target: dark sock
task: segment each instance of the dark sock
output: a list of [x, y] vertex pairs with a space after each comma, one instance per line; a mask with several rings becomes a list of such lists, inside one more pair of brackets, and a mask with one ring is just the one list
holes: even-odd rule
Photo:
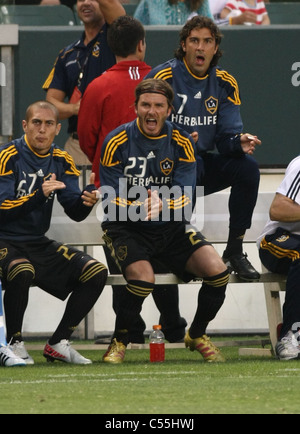
[[245, 230], [242, 230], [230, 229], [227, 245], [226, 251], [224, 252], [224, 256], [227, 258], [234, 255], [242, 254], [243, 252], [243, 242], [245, 235]]
[[94, 263], [86, 268], [79, 280], [79, 283], [72, 293], [67, 304], [64, 315], [57, 329], [49, 341], [50, 346], [58, 343], [62, 340], [69, 340], [72, 334], [79, 324], [91, 310], [97, 301], [101, 294], [105, 285], [107, 278], [107, 269], [102, 263]]
[[4, 303], [6, 319], [7, 341], [13, 344], [17, 341], [22, 341], [22, 333], [21, 335], [24, 315], [28, 304], [29, 290], [34, 278], [35, 274], [33, 266], [27, 262], [17, 264], [11, 268], [7, 275], [4, 297]]
[[193, 339], [203, 336], [206, 332], [209, 322], [213, 320], [219, 311], [223, 304], [225, 299], [225, 294], [229, 278], [227, 269], [225, 272], [213, 277], [208, 278], [204, 278], [202, 287], [199, 292], [198, 299], [198, 305], [195, 317], [189, 331], [190, 337]]
[[118, 313], [116, 319], [115, 331], [113, 336], [118, 342], [122, 342], [126, 347], [129, 342], [129, 337], [128, 332], [132, 327], [140, 313], [142, 308], [143, 303], [145, 299], [153, 290], [154, 284], [142, 281], [129, 281], [126, 287], [121, 296]]

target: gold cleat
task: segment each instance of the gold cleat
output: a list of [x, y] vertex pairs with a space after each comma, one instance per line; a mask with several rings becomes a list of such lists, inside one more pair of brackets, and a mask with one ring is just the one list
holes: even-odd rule
[[125, 357], [126, 346], [123, 343], [119, 342], [118, 343], [116, 339], [113, 339], [113, 341], [110, 345], [107, 351], [104, 355], [102, 360], [106, 363], [115, 364], [121, 364], [123, 361]]
[[184, 339], [186, 348], [189, 348], [192, 352], [196, 350], [203, 356], [205, 362], [211, 363], [222, 362], [226, 361], [220, 350], [213, 344], [209, 338], [205, 335], [199, 338], [193, 339], [190, 336], [188, 331]]

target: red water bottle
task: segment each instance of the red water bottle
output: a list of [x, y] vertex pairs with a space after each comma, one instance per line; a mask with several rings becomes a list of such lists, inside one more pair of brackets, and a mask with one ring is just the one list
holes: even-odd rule
[[160, 325], [153, 325], [153, 330], [149, 337], [150, 341], [150, 362], [164, 362], [165, 360], [165, 338]]

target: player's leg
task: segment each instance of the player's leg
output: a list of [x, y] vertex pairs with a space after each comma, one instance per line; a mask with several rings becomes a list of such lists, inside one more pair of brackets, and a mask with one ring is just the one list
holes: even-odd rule
[[222, 259], [210, 243], [205, 238], [201, 233], [196, 231], [193, 227], [187, 228], [183, 223], [172, 227], [173, 236], [169, 235], [170, 243], [162, 259], [167, 266], [184, 281], [188, 282], [194, 277], [199, 277], [203, 278], [203, 284], [200, 290], [198, 300], [198, 307], [191, 327], [185, 338], [186, 346], [192, 351], [196, 350], [200, 352], [206, 361], [225, 361], [220, 352], [210, 341], [206, 335], [206, 329], [210, 321], [216, 316], [223, 304], [225, 299], [225, 293], [229, 278], [229, 273], [227, 268]]
[[30, 287], [33, 282], [35, 274], [34, 266], [25, 258], [15, 260], [10, 263], [7, 270], [5, 289], [4, 302], [6, 317], [7, 341], [13, 344], [18, 341], [18, 342], [22, 342], [22, 330], [23, 320], [28, 303], [29, 291]]
[[0, 279], [0, 366], [10, 367], [19, 366], [26, 366], [26, 364], [24, 360], [14, 354], [7, 344], [6, 337], [4, 322], [3, 312], [2, 293], [2, 283]]
[[136, 319], [140, 314], [144, 300], [153, 292], [155, 276], [150, 262], [142, 260], [129, 265], [124, 271], [124, 275], [127, 281], [127, 284], [124, 291], [120, 294], [119, 307], [116, 317], [115, 329], [112, 342], [107, 351], [103, 357], [104, 362], [113, 364], [122, 363], [124, 359], [126, 347], [129, 342], [129, 331], [132, 327]]
[[35, 275], [35, 270], [32, 264], [25, 258], [19, 258], [10, 262], [5, 273], [5, 286], [4, 303], [6, 319], [7, 341], [9, 344], [9, 349], [18, 357], [24, 360], [26, 364], [30, 365], [34, 364], [34, 361], [25, 348], [22, 335], [22, 329], [24, 317], [27, 308], [29, 295], [29, 289], [33, 282]]
[[[131, 330], [129, 332], [129, 342], [144, 344], [144, 333], [146, 326], [140, 314], [136, 319], [133, 325]], [[116, 315], [118, 311], [121, 306], [122, 306], [121, 299], [123, 291], [127, 289], [122, 285], [112, 285], [113, 301], [113, 308]], [[111, 256], [109, 249], [104, 245], [104, 250], [109, 270], [110, 274], [122, 274], [120, 269], [115, 262]]]
[[119, 308], [116, 317], [115, 329], [112, 342], [103, 358], [106, 363], [120, 363], [124, 360], [126, 347], [129, 342], [129, 331], [140, 314], [144, 300], [153, 292], [155, 278], [154, 272], [149, 259], [149, 252], [155, 243], [153, 242], [154, 234], [149, 242], [146, 235], [118, 225], [119, 226], [110, 228], [105, 231], [104, 239], [111, 252], [112, 256], [122, 270], [123, 274], [126, 279], [127, 283], [119, 297]]
[[81, 274], [77, 282], [73, 284], [73, 289], [66, 306], [64, 314], [58, 327], [49, 341], [44, 350], [44, 356], [49, 360], [60, 360], [68, 363], [81, 364], [88, 364], [92, 362], [84, 358], [70, 347], [69, 340], [72, 334], [80, 323], [87, 315], [96, 303], [102, 292], [107, 279], [107, 270], [105, 266], [95, 260], [86, 258], [86, 263], [82, 268]]
[[267, 269], [273, 272], [287, 275], [285, 302], [283, 308], [283, 321], [278, 342], [275, 349], [277, 357], [282, 360], [300, 359], [299, 339], [300, 319], [300, 293], [299, 289], [300, 271], [300, 261], [299, 257], [300, 251], [300, 237], [279, 228], [275, 234], [269, 235], [261, 241], [260, 256], [262, 262]]
[[186, 266], [186, 270], [190, 273], [199, 277], [203, 277], [203, 284], [198, 297], [198, 308], [193, 322], [190, 329], [190, 334], [191, 338], [195, 338], [204, 335], [209, 322], [213, 320], [216, 316], [224, 302], [226, 289], [228, 283], [229, 277], [227, 268], [218, 254], [212, 246], [203, 246], [193, 253]]
[[226, 249], [223, 255], [223, 259], [231, 271], [235, 271], [242, 279], [249, 281], [254, 281], [259, 279], [260, 275], [251, 264], [243, 252], [243, 242], [247, 229], [251, 228], [253, 212], [256, 204], [260, 178], [260, 172], [256, 160], [250, 156], [242, 156], [234, 158], [217, 154], [209, 154], [204, 157], [203, 161], [198, 160], [198, 177], [197, 181], [198, 185], [204, 185], [206, 196], [231, 186], [231, 192], [229, 202], [229, 209], [230, 215], [228, 240]]

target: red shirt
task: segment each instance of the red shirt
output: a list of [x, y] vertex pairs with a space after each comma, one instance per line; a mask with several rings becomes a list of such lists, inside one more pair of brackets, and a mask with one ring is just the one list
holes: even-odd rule
[[100, 187], [99, 168], [100, 164], [101, 148], [104, 140], [108, 134], [119, 126], [132, 121], [136, 118], [135, 107], [135, 88], [151, 70], [150, 66], [143, 62], [137, 61], [124, 61], [115, 65], [93, 81], [88, 87], [85, 92], [81, 103], [78, 121], [78, 131], [79, 141], [81, 148], [93, 164], [93, 171], [96, 176], [95, 186]]

